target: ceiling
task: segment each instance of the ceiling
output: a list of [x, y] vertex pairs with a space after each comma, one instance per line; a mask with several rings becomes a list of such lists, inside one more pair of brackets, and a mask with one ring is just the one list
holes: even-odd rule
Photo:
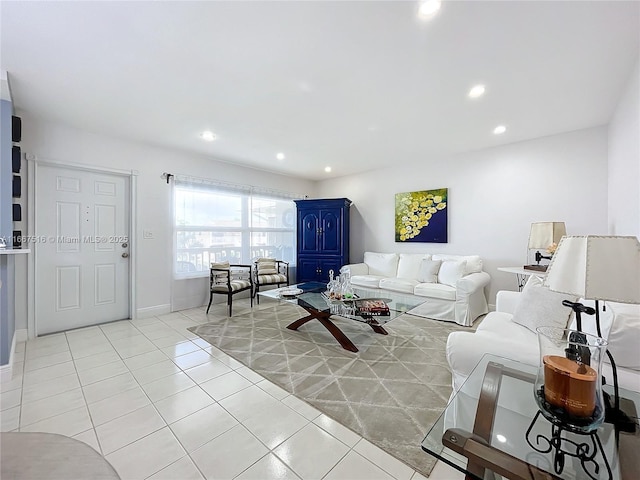
[[[447, 1], [429, 22], [417, 17], [417, 1], [167, 2], [15, 2], [3, 0], [0, 4], [1, 28], [1, 69], [7, 72], [15, 107], [35, 117], [60, 122], [92, 131], [203, 155], [220, 160], [315, 180], [391, 166], [398, 161], [408, 164], [443, 160], [459, 153], [608, 123], [639, 56], [640, 2], [543, 2]], [[468, 90], [478, 82], [487, 86], [485, 96], [474, 100], [467, 97]], [[208, 128], [218, 136], [214, 142], [204, 142], [198, 135]], [[499, 123], [508, 126], [503, 136], [491, 133]], [[284, 152], [285, 160], [275, 159], [278, 152]]]

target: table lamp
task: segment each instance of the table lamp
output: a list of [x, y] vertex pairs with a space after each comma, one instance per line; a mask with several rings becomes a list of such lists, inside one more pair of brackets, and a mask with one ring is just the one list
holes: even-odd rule
[[[598, 336], [602, 337], [600, 322], [599, 301], [607, 301], [636, 304], [640, 304], [640, 243], [637, 237], [629, 236], [606, 236], [588, 235], [586, 236], [566, 236], [561, 239], [549, 266], [544, 283], [550, 290], [576, 296], [588, 300], [595, 300], [595, 310], [578, 303], [567, 302], [576, 312], [577, 329], [582, 332], [582, 322], [579, 313], [594, 314]], [[612, 368], [614, 384], [615, 403], [613, 407], [608, 407], [604, 419], [614, 424], [617, 430], [635, 431], [635, 424], [620, 411], [617, 371], [612, 354], [607, 350], [607, 354]]]
[[531, 228], [529, 238], [528, 249], [537, 249], [535, 256], [536, 265], [525, 265], [524, 269], [539, 271], [547, 271], [547, 265], [540, 265], [541, 259], [547, 259], [551, 260], [552, 256], [545, 256], [540, 253], [540, 249], [549, 249], [553, 244], [557, 244], [566, 233], [566, 228], [564, 222], [537, 222], [531, 224]]

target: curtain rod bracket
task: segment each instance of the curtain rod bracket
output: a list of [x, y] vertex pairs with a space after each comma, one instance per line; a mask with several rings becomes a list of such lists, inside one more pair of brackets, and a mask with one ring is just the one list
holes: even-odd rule
[[170, 182], [171, 177], [172, 177], [175, 175], [165, 172], [164, 171], [161, 177], [161, 178], [166, 179], [166, 183], [169, 184]]

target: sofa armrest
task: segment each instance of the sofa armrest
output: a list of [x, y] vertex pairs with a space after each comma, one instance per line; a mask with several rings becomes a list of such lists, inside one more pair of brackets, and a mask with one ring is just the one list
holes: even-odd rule
[[490, 280], [489, 274], [485, 272], [477, 272], [464, 276], [456, 282], [456, 294], [458, 298], [470, 295], [489, 284]]
[[509, 313], [513, 314], [519, 301], [520, 292], [510, 291], [498, 291], [496, 297], [496, 311], [500, 312]]
[[358, 263], [356, 264], [351, 264], [345, 265], [340, 268], [340, 273], [343, 273], [344, 270], [348, 268], [350, 271], [351, 276], [358, 275], [369, 275], [369, 270], [368, 265], [364, 263]]

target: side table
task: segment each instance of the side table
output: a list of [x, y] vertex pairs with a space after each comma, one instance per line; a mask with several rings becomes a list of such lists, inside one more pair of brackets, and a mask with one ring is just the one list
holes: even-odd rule
[[523, 288], [529, 276], [533, 275], [543, 279], [548, 273], [544, 271], [528, 270], [521, 267], [498, 267], [497, 270], [509, 273], [515, 274], [517, 279], [518, 285], [518, 291], [522, 291]]
[[[444, 411], [427, 434], [421, 445], [423, 450], [465, 474], [467, 479], [474, 480], [491, 478], [494, 473], [504, 478], [523, 480], [559, 479], [566, 480], [629, 480], [637, 478], [637, 453], [640, 446], [640, 428], [633, 434], [621, 432], [617, 443], [613, 424], [603, 423], [597, 430], [601, 445], [601, 451], [591, 459], [580, 454], [587, 448], [583, 437], [563, 431], [563, 440], [577, 448], [576, 454], [568, 453], [561, 474], [556, 473], [553, 451], [541, 452], [543, 446], [548, 447], [551, 424], [545, 418], [535, 424], [531, 421], [539, 410], [534, 398], [532, 385], [535, 379], [536, 367], [488, 354], [482, 359], [459, 390], [453, 395]], [[625, 399], [626, 412], [637, 421], [637, 412], [640, 405], [640, 393], [621, 389], [620, 396]], [[612, 386], [604, 385], [604, 390], [610, 392]], [[539, 448], [534, 450], [530, 440]]]

